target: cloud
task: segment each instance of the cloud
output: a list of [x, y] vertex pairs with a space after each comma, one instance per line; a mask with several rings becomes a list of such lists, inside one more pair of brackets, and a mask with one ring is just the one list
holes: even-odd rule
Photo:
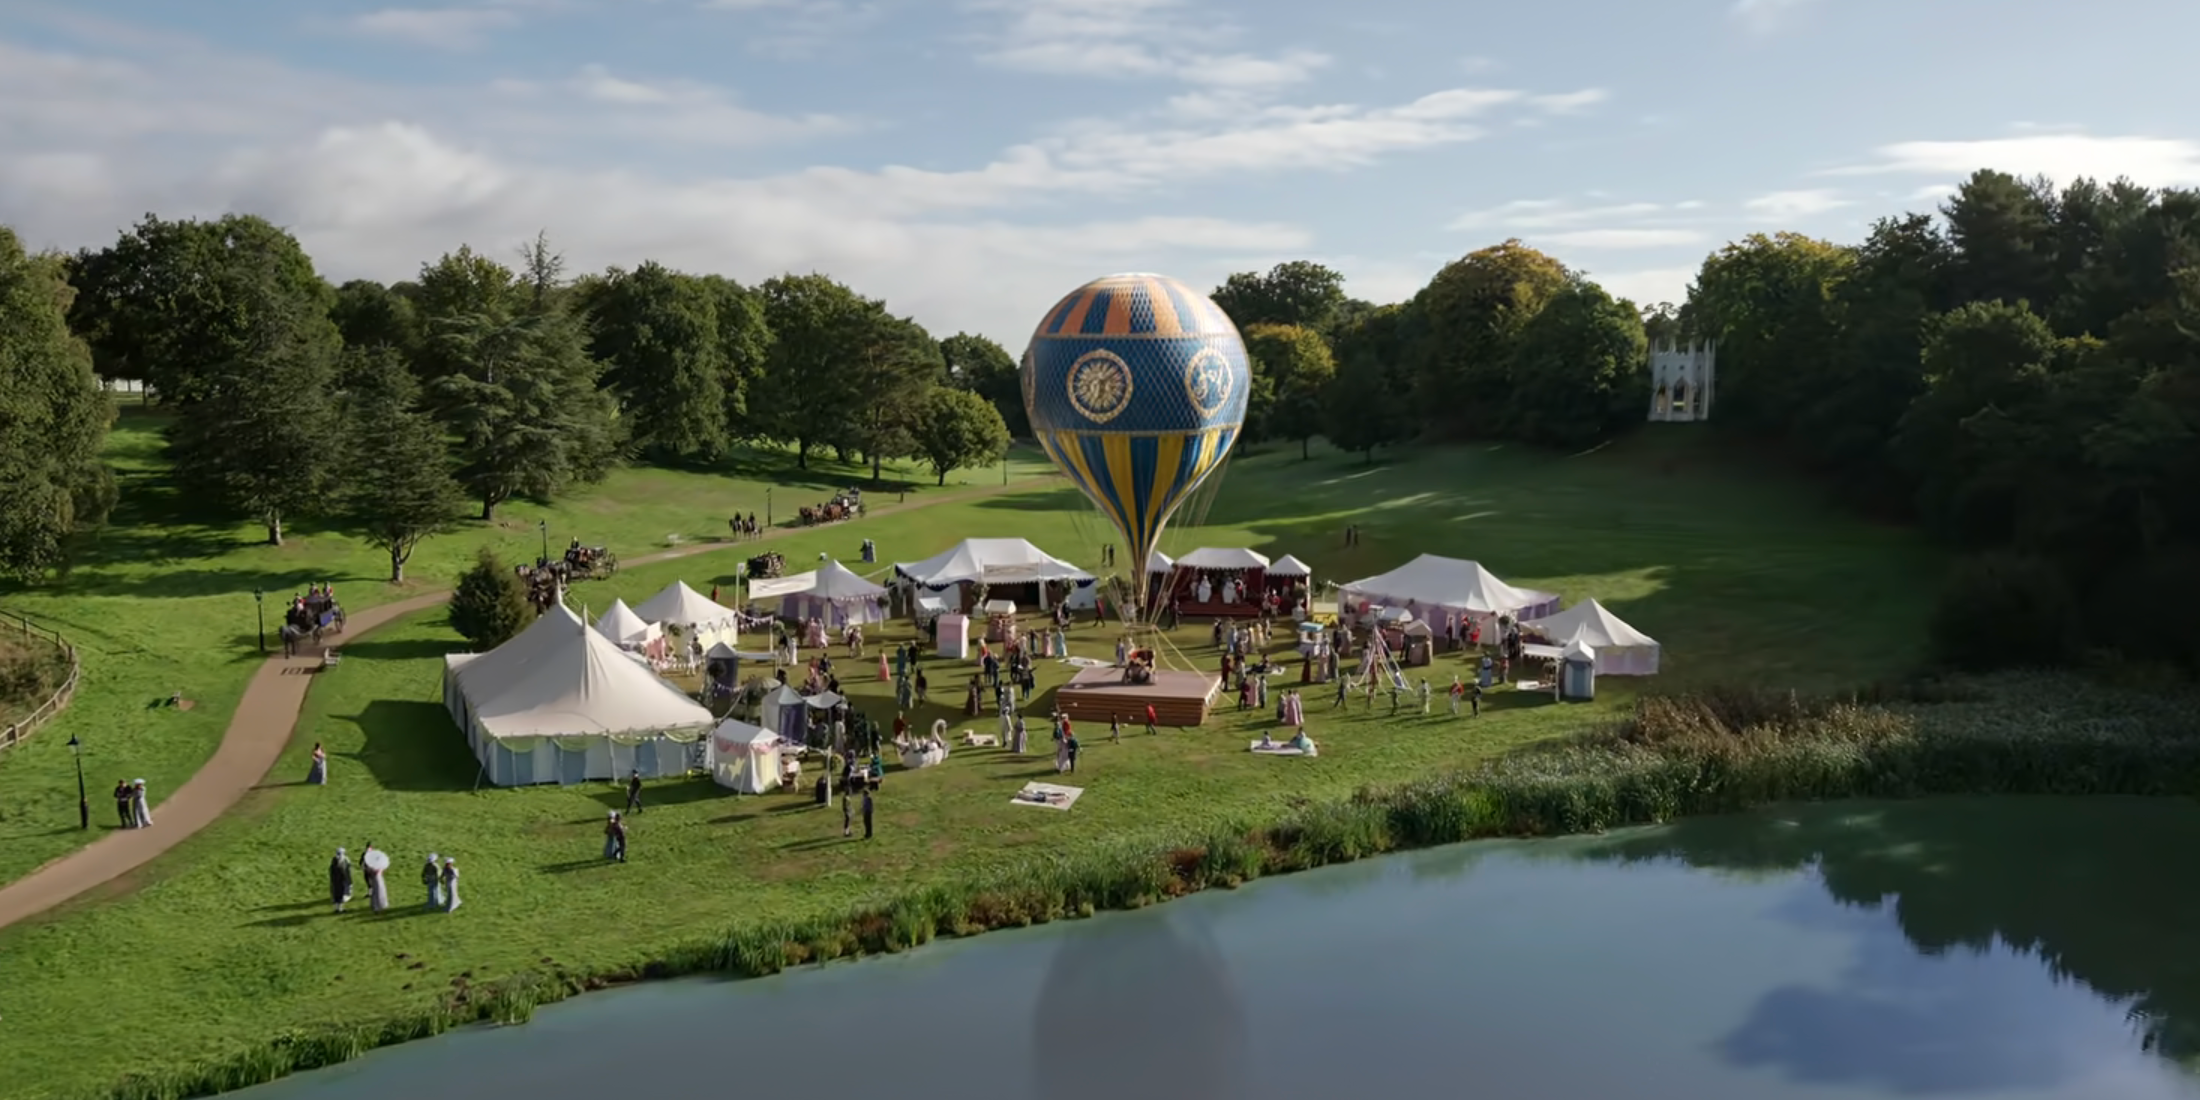
[[1610, 97], [1605, 89], [1591, 88], [1569, 93], [1536, 96], [1533, 100], [1534, 105], [1555, 114], [1577, 114], [1605, 101]]
[[1960, 188], [1950, 184], [1934, 184], [1917, 189], [1906, 196], [1906, 201], [1915, 202], [1938, 202], [1946, 199], [1957, 193]]
[[1763, 222], [1778, 222], [1810, 217], [1853, 205], [1837, 191], [1812, 190], [1808, 191], [1775, 191], [1768, 195], [1760, 195], [1742, 204], [1742, 208], [1748, 211], [1751, 218]]
[[831, 46], [847, 43], [850, 37], [881, 19], [886, 12], [881, 3], [844, 0], [704, 0], [697, 6], [707, 11], [749, 14], [760, 25], [743, 27], [743, 45], [748, 51], [788, 59], [805, 59]]
[[1227, 44], [1238, 36], [1238, 29], [1205, 13], [1188, 13], [1179, 0], [968, 0], [966, 7], [975, 14], [1000, 16], [1005, 24], [992, 37], [980, 60], [1008, 68], [1051, 75], [1131, 79], [1172, 79], [1196, 86], [1268, 90], [1302, 82], [1331, 63], [1329, 55], [1300, 47], [1265, 56], [1227, 50]]
[[1390, 104], [1255, 104], [1233, 113], [1129, 109], [1038, 133], [996, 154], [947, 169], [821, 165], [782, 173], [672, 179], [633, 167], [648, 160], [604, 153], [606, 140], [641, 138], [661, 157], [669, 144], [782, 141], [844, 131], [862, 121], [748, 110], [727, 89], [587, 65], [562, 78], [492, 81], [486, 86], [383, 85], [239, 54], [195, 39], [148, 37], [133, 54], [85, 56], [0, 41], [0, 132], [9, 135], [10, 155], [0, 159], [0, 217], [38, 245], [101, 245], [147, 209], [175, 218], [253, 211], [295, 231], [327, 276], [398, 279], [462, 242], [499, 253], [545, 227], [578, 271], [649, 260], [753, 281], [791, 270], [829, 272], [938, 328], [1018, 338], [1056, 293], [1110, 267], [1159, 267], [1200, 284], [1216, 282], [1244, 258], [1319, 254], [1319, 242], [1298, 225], [1207, 216], [1172, 202], [1171, 217], [1142, 216], [1151, 204], [1108, 201], [1176, 190], [1194, 182], [1302, 170], [1343, 171], [1405, 153], [1475, 140], [1494, 115], [1536, 109], [1533, 92], [1457, 87]]
[[1514, 200], [1493, 208], [1470, 212], [1455, 219], [1448, 227], [1455, 230], [1503, 229], [1522, 230], [1548, 230], [1583, 225], [1588, 223], [1651, 218], [1695, 210], [1703, 205], [1699, 202], [1664, 204], [1642, 202], [1588, 206], [1578, 206], [1565, 199]]
[[2154, 187], [2186, 187], [2200, 185], [2200, 141], [2146, 136], [2099, 136], [2066, 131], [1970, 141], [1911, 141], [1879, 147], [1871, 163], [1828, 170], [1827, 175], [1909, 174], [1961, 179], [1980, 169], [1993, 169], [2021, 176], [2043, 175], [2064, 183], [2083, 176], [2105, 181], [2125, 176], [2142, 185]]
[[439, 49], [462, 50], [474, 48], [482, 44], [487, 32], [517, 25], [518, 15], [507, 8], [477, 8], [416, 9], [402, 8], [382, 9], [361, 14], [348, 21], [351, 28], [366, 35]]
[[1698, 244], [1706, 238], [1700, 231], [1685, 229], [1635, 229], [1615, 228], [1583, 230], [1533, 235], [1532, 242], [1540, 246], [1594, 250], [1625, 250], [1662, 248]]

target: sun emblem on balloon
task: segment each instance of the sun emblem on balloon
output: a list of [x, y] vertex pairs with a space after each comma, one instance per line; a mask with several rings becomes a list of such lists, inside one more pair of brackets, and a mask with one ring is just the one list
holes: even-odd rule
[[1067, 390], [1072, 407], [1093, 423], [1106, 423], [1127, 408], [1132, 394], [1132, 377], [1128, 365], [1112, 352], [1094, 349], [1074, 362], [1068, 373]]
[[1212, 418], [1221, 412], [1229, 401], [1232, 394], [1232, 374], [1228, 361], [1221, 353], [1211, 347], [1198, 352], [1187, 365], [1185, 377], [1186, 393], [1192, 404], [1202, 416]]

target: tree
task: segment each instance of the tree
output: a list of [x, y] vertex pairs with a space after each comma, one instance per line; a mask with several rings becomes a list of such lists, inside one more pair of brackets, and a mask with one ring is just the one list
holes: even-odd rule
[[987, 337], [965, 333], [959, 333], [941, 341], [941, 355], [952, 383], [981, 396], [993, 405], [1012, 437], [1027, 437], [1031, 435], [1028, 412], [1024, 405], [1018, 362], [1002, 346]]
[[1692, 287], [1686, 321], [1695, 335], [1717, 342], [1719, 423], [1743, 433], [1765, 437], [1786, 437], [1805, 410], [1836, 381], [1841, 328], [1835, 293], [1855, 262], [1854, 253], [1828, 242], [1793, 233], [1755, 234], [1726, 246], [1705, 260]]
[[1594, 283], [1578, 277], [1524, 326], [1515, 350], [1510, 405], [1506, 413], [1506, 434], [1529, 443], [1577, 449], [1601, 441], [1637, 419], [1648, 398], [1647, 340], [1640, 314], [1631, 304], [1615, 299]]
[[269, 293], [312, 299], [314, 315], [325, 318], [334, 299], [291, 234], [258, 217], [232, 214], [213, 221], [165, 221], [149, 215], [104, 251], [80, 253], [72, 263], [72, 277], [80, 293], [71, 307], [71, 325], [91, 343], [96, 371], [106, 377], [141, 379], [165, 402], [186, 403], [202, 398], [210, 379], [263, 343], [265, 334], [256, 313]]
[[996, 406], [982, 396], [967, 389], [936, 385], [926, 393], [912, 432], [916, 453], [928, 463], [943, 487], [947, 474], [957, 469], [976, 467], [1003, 458], [1011, 439]]
[[1330, 386], [1322, 433], [1335, 446], [1366, 456], [1369, 462], [1375, 461], [1375, 449], [1411, 439], [1422, 421], [1413, 415], [1408, 358], [1426, 337], [1427, 324], [1416, 304], [1383, 306], [1337, 332], [1337, 378]]
[[103, 520], [114, 499], [114, 482], [101, 454], [114, 409], [93, 374], [91, 350], [69, 332], [67, 317], [72, 295], [65, 262], [58, 257], [27, 255], [14, 231], [0, 225], [0, 575], [29, 580], [64, 564], [73, 536]]
[[1256, 371], [1271, 381], [1273, 388], [1263, 435], [1301, 442], [1302, 459], [1310, 457], [1310, 438], [1322, 434], [1328, 418], [1325, 406], [1337, 375], [1335, 360], [1327, 340], [1314, 330], [1300, 325], [1257, 324], [1242, 333]]
[[1327, 331], [1347, 307], [1343, 275], [1328, 267], [1311, 261], [1290, 261], [1277, 264], [1265, 273], [1239, 273], [1231, 275], [1210, 296], [1242, 330], [1255, 325], [1287, 325]]
[[701, 277], [701, 283], [711, 298], [719, 345], [718, 357], [723, 370], [721, 390], [729, 439], [754, 438], [768, 434], [751, 416], [748, 399], [762, 379], [773, 338], [765, 317], [762, 300], [755, 292], [728, 278], [714, 275]]
[[209, 504], [253, 519], [265, 528], [269, 544], [282, 545], [285, 517], [320, 507], [338, 445], [332, 388], [341, 337], [330, 317], [333, 294], [289, 235], [255, 218], [231, 217], [216, 223], [158, 223], [148, 218], [154, 240], [180, 240], [191, 268], [160, 269], [170, 285], [140, 288], [156, 301], [110, 300], [118, 315], [138, 317], [149, 345], [184, 357], [154, 366], [151, 381], [178, 410], [167, 432], [167, 449], [178, 484]]
[[2051, 312], [2057, 284], [2055, 193], [2044, 180], [2022, 180], [2001, 171], [1980, 170], [1967, 179], [1942, 207], [1956, 253], [1954, 276], [1961, 299], [1968, 302], [2023, 301], [2033, 302], [2044, 312]]
[[463, 491], [452, 476], [451, 459], [443, 431], [421, 402], [421, 389], [395, 348], [349, 349], [346, 354], [360, 361], [344, 372], [353, 380], [343, 402], [346, 444], [343, 477], [337, 496], [340, 517], [367, 542], [387, 554], [392, 584], [404, 581], [404, 568], [421, 541], [456, 528], [466, 503]]
[[604, 382], [619, 394], [632, 428], [632, 441], [645, 455], [660, 461], [708, 461], [723, 456], [730, 442], [724, 388], [729, 374], [718, 329], [717, 296], [704, 283], [649, 261], [629, 272], [614, 269], [582, 293], [582, 307], [593, 333], [591, 353], [605, 364]]
[[874, 485], [881, 480], [883, 459], [909, 455], [917, 451], [914, 436], [930, 390], [947, 382], [939, 344], [915, 320], [890, 316], [876, 303], [852, 320], [845, 336], [851, 346], [846, 354], [845, 382], [854, 396], [847, 410], [846, 441], [868, 460]]
[[421, 335], [417, 313], [412, 301], [401, 290], [369, 280], [360, 279], [347, 282], [336, 288], [330, 314], [347, 348], [387, 348], [397, 352], [408, 364], [420, 349]]
[[600, 479], [617, 459], [621, 439], [615, 400], [597, 386], [602, 367], [588, 354], [585, 329], [562, 295], [556, 256], [540, 250], [539, 238], [525, 279], [463, 248], [422, 269], [423, 322], [431, 338], [424, 349], [431, 405], [456, 436], [459, 481], [481, 506], [480, 518], [493, 519], [496, 506], [517, 496], [548, 500], [571, 487]]
[[879, 331], [877, 319], [884, 316], [883, 304], [858, 296], [853, 290], [821, 274], [784, 276], [766, 281], [760, 288], [766, 322], [773, 338], [760, 387], [774, 413], [767, 434], [794, 446], [798, 466], [806, 468], [809, 452], [821, 445], [853, 445], [849, 414], [867, 397], [859, 386], [856, 356]]
[[454, 631], [469, 642], [477, 652], [486, 652], [512, 639], [534, 619], [535, 612], [527, 590], [514, 569], [501, 560], [492, 550], [485, 547], [479, 551], [475, 564], [461, 574], [448, 607], [449, 622]]
[[1520, 333], [1532, 318], [1569, 285], [1572, 276], [1560, 262], [1513, 239], [1448, 263], [1414, 299], [1424, 326], [1413, 353], [1415, 400], [1419, 403], [1420, 421], [1446, 434], [1474, 438], [1497, 432], [1510, 398], [1510, 371]]

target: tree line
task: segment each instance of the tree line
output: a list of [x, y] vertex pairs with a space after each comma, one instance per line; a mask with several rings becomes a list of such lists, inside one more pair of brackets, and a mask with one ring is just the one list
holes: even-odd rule
[[[1243, 331], [1255, 371], [1245, 440], [1331, 444], [1366, 455], [1406, 441], [1500, 439], [1571, 450], [1641, 425], [1650, 404], [1647, 349], [1654, 340], [1716, 340], [1718, 415], [1707, 429], [1814, 473], [1853, 506], [1921, 525], [1964, 553], [1935, 624], [1943, 655], [1968, 664], [2066, 660], [2098, 648], [2200, 660], [2200, 641], [2177, 625], [2200, 607], [2200, 502], [2188, 478], [2200, 464], [2200, 193], [2080, 180], [2062, 186], [1981, 170], [1933, 212], [1889, 215], [1849, 246], [1790, 233], [1748, 236], [1707, 256], [1684, 303], [1632, 304], [1546, 254], [1509, 240], [1448, 263], [1409, 301], [1379, 305], [1350, 297], [1338, 272], [1304, 260], [1228, 277], [1213, 295]], [[573, 278], [539, 237], [509, 265], [462, 247], [397, 284], [323, 282], [294, 238], [259, 218], [236, 216], [207, 221], [143, 220], [105, 249], [28, 256], [11, 233], [0, 243], [0, 567], [29, 577], [61, 561], [73, 530], [97, 521], [114, 495], [97, 455], [108, 409], [91, 376], [142, 380], [178, 411], [169, 437], [178, 475], [203, 499], [260, 519], [276, 539], [287, 515], [334, 514], [390, 550], [394, 574], [418, 539], [515, 497], [550, 498], [628, 461], [702, 465], [749, 440], [871, 463], [919, 456], [939, 475], [996, 458], [1010, 435], [1028, 434], [1014, 357], [982, 335], [934, 338], [919, 324], [823, 275], [788, 275], [751, 286], [648, 264]], [[2124, 592], [2145, 592], [2152, 617], [2123, 614]]]

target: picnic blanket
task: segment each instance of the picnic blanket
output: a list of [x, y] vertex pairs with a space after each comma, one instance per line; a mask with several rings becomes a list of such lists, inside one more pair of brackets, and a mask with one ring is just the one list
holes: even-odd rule
[[1312, 756], [1316, 753], [1297, 747], [1287, 742], [1275, 742], [1264, 746], [1258, 739], [1249, 743], [1249, 751], [1258, 754], [1276, 756]]
[[1066, 811], [1071, 808], [1084, 792], [1083, 788], [1064, 786], [1040, 782], [1029, 782], [1010, 800], [1014, 804], [1043, 807]]
[[1113, 667], [1112, 662], [1093, 658], [1078, 656], [1062, 658], [1062, 663], [1078, 668], [1100, 668]]

